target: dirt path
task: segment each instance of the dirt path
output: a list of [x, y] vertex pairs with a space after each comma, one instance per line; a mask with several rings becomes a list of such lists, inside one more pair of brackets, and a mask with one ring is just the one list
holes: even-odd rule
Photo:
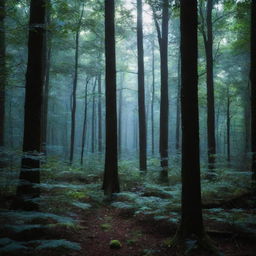
[[[81, 229], [72, 235], [72, 239], [81, 244], [81, 251], [69, 253], [65, 256], [168, 256], [173, 256], [177, 255], [176, 252], [165, 246], [165, 241], [175, 234], [175, 227], [169, 227], [160, 222], [155, 222], [149, 219], [133, 217], [131, 215], [123, 216], [123, 212], [118, 209], [108, 206], [101, 206], [100, 208], [92, 209], [88, 214], [79, 213]], [[225, 256], [255, 256], [256, 245], [253, 241], [238, 240], [234, 237], [228, 237], [226, 238], [217, 236], [212, 238], [215, 244]], [[121, 248], [117, 249], [110, 249], [110, 240], [119, 240], [121, 244]], [[195, 254], [198, 256], [209, 256], [205, 254]]]
[[[78, 233], [76, 239], [82, 247], [82, 251], [78, 252], [73, 252], [72, 256], [84, 255], [91, 256], [132, 256], [151, 255], [171, 255], [170, 252], [167, 254], [166, 249], [162, 246], [163, 240], [168, 238], [166, 232], [159, 232], [156, 227], [140, 223], [132, 217], [126, 217], [120, 216], [120, 210], [110, 207], [102, 207], [85, 216], [80, 221], [83, 227]], [[121, 249], [111, 249], [109, 244], [111, 240], [119, 240], [121, 244]]]

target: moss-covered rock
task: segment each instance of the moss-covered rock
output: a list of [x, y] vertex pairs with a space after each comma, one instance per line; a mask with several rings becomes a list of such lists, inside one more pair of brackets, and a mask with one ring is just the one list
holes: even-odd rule
[[122, 245], [119, 240], [111, 240], [109, 246], [110, 244], [110, 248], [113, 249], [119, 249], [123, 246]]

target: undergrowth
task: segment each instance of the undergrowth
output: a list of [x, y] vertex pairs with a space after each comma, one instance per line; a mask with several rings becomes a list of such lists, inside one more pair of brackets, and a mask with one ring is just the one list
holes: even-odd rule
[[[50, 248], [58, 251], [62, 249], [79, 250], [79, 244], [69, 240], [68, 232], [80, 229], [78, 217], [79, 211], [88, 211], [103, 204], [103, 194], [101, 189], [103, 173], [103, 161], [96, 157], [88, 160], [85, 168], [75, 164], [71, 166], [56, 158], [48, 158], [41, 167], [41, 182], [39, 186], [42, 192], [40, 198], [32, 199], [40, 204], [40, 211], [34, 212], [12, 211], [8, 209], [18, 183], [19, 167], [19, 161], [15, 160], [0, 171], [0, 194], [1, 198], [0, 219], [0, 252], [12, 252], [25, 251], [28, 256], [31, 251], [43, 251]], [[128, 216], [150, 217], [153, 221], [163, 221], [167, 223], [177, 225], [180, 220], [181, 183], [180, 162], [179, 158], [173, 159], [174, 166], [169, 171], [169, 185], [159, 184], [159, 160], [154, 158], [149, 160], [149, 167], [146, 174], [138, 170], [138, 162], [127, 160], [120, 161], [119, 166], [121, 193], [115, 195], [112, 206], [118, 208]], [[202, 169], [202, 196], [205, 220], [212, 222], [228, 224], [231, 230], [242, 230], [256, 234], [255, 203], [249, 200], [245, 201], [247, 208], [236, 204], [235, 199], [246, 194], [250, 193], [250, 184], [251, 174], [244, 171], [220, 167], [214, 170], [214, 179], [208, 180], [208, 170]], [[228, 204], [231, 200], [233, 204]]]

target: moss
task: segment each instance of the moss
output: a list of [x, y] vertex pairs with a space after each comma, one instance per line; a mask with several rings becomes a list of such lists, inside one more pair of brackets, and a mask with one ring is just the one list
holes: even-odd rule
[[108, 223], [103, 223], [105, 224], [101, 224], [100, 226], [102, 230], [107, 231], [111, 229], [112, 227], [112, 225]]
[[113, 249], [119, 249], [123, 246], [122, 245], [119, 240], [111, 240], [109, 246], [110, 244], [110, 248]]

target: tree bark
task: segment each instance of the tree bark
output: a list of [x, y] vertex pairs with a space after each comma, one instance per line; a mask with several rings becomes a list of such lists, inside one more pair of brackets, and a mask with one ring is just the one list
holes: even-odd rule
[[228, 85], [227, 92], [227, 108], [226, 117], [227, 127], [226, 125], [227, 131], [227, 160], [229, 164], [231, 159], [230, 156], [230, 98], [229, 91], [229, 87]]
[[179, 151], [180, 149], [180, 104], [181, 106], [180, 101], [181, 86], [180, 69], [180, 58], [179, 56], [178, 65], [178, 77], [177, 94], [177, 98], [176, 107], [177, 105], [176, 114], [176, 141], [175, 148], [176, 146], [176, 151]]
[[0, 147], [4, 147], [4, 136], [5, 116], [5, 96], [6, 76], [6, 53], [5, 32], [5, 15], [6, 17], [5, 8], [5, 0], [0, 0]]
[[82, 140], [81, 151], [80, 164], [83, 165], [84, 152], [86, 136], [86, 132], [87, 116], [87, 110], [88, 104], [87, 100], [88, 92], [88, 84], [90, 80], [91, 79], [87, 78], [85, 86], [85, 90], [84, 107], [84, 118], [83, 123]]
[[197, 0], [181, 0], [181, 12], [180, 16], [181, 28], [181, 97], [182, 131], [182, 217], [180, 227], [178, 233], [184, 241], [190, 238], [197, 239], [203, 237], [204, 231], [202, 216], [201, 194], [200, 175], [199, 141], [199, 125], [198, 102], [198, 73], [197, 64], [198, 52], [197, 29]]
[[106, 142], [105, 165], [103, 187], [104, 193], [107, 197], [111, 197], [113, 193], [119, 192], [120, 191], [118, 175], [118, 167], [117, 144], [117, 117], [116, 94], [116, 64], [115, 41], [115, 0], [105, 0], [105, 59], [106, 63], [105, 67], [106, 89]]
[[95, 80], [92, 92], [92, 108], [91, 125], [91, 152], [94, 153], [95, 153], [95, 126], [96, 122], [95, 117], [95, 98], [96, 86], [98, 78], [96, 77], [95, 76]]
[[206, 68], [207, 90], [207, 125], [208, 147], [208, 159], [209, 169], [213, 169], [215, 164], [216, 147], [215, 134], [215, 111], [214, 92], [214, 88], [213, 65], [213, 41], [212, 22], [212, 18], [213, 0], [208, 0], [207, 2], [206, 13], [207, 11], [206, 22], [207, 32], [204, 38], [204, 42], [206, 55]]
[[151, 147], [152, 155], [153, 157], [155, 153], [155, 137], [154, 132], [155, 134], [154, 127], [154, 112], [155, 94], [155, 57], [154, 50], [155, 46], [154, 39], [152, 41], [152, 90], [151, 107], [151, 133], [152, 143]]
[[256, 30], [255, 32], [256, 24], [256, 1], [252, 0], [251, 5], [251, 68], [250, 72], [251, 88], [251, 140], [252, 162], [252, 168], [251, 166], [252, 174], [252, 178], [254, 185], [254, 191], [256, 191]]
[[33, 210], [39, 208], [36, 204], [28, 201], [24, 201], [24, 198], [29, 199], [39, 196], [40, 192], [39, 188], [37, 188], [33, 185], [40, 183], [40, 159], [39, 159], [41, 148], [41, 140], [42, 136], [41, 123], [43, 97], [44, 71], [45, 61], [44, 57], [46, 48], [44, 46], [46, 10], [46, 0], [31, 0], [30, 7], [29, 33], [28, 44], [28, 59], [25, 90], [25, 106], [24, 127], [23, 150], [24, 154], [22, 160], [20, 176], [20, 183], [17, 189], [17, 195], [18, 201], [13, 203], [15, 208], [21, 208], [25, 210]]
[[46, 23], [47, 29], [45, 37], [45, 46], [47, 50], [45, 52], [45, 60], [46, 58], [45, 65], [45, 79], [44, 83], [43, 100], [43, 105], [42, 126], [42, 151], [46, 156], [47, 150], [46, 151], [47, 144], [47, 134], [48, 114], [48, 107], [49, 89], [50, 73], [51, 53], [52, 48], [51, 45], [51, 33], [49, 29], [50, 21], [51, 23], [50, 16], [50, 0], [47, 0], [46, 13]]
[[137, 0], [137, 36], [138, 68], [138, 104], [139, 126], [139, 167], [141, 171], [146, 171], [147, 167], [147, 162], [146, 164], [147, 155], [146, 157], [147, 152], [146, 147], [147, 147], [146, 138], [146, 124], [145, 101], [145, 92], [144, 69], [144, 58], [143, 35], [143, 27], [142, 4], [142, 0]]
[[118, 99], [118, 149], [119, 157], [121, 157], [122, 149], [122, 114], [123, 108], [122, 110], [123, 100], [123, 86], [124, 74], [121, 74], [120, 85]]
[[162, 5], [162, 25], [160, 30], [160, 28], [157, 17], [155, 8], [152, 5], [153, 12], [153, 16], [157, 32], [158, 39], [160, 51], [160, 67], [161, 87], [160, 110], [160, 130], [159, 147], [161, 168], [162, 168], [160, 175], [160, 180], [164, 182], [168, 181], [168, 125], [169, 121], [168, 120], [169, 114], [168, 79], [168, 35], [169, 13], [169, 0], [163, 0]]
[[83, 5], [80, 17], [78, 23], [78, 25], [75, 38], [75, 59], [74, 76], [72, 92], [72, 101], [71, 120], [71, 128], [70, 147], [70, 158], [69, 160], [72, 165], [74, 154], [75, 132], [76, 124], [76, 94], [77, 90], [78, 72], [79, 50], [79, 49], [80, 29], [83, 16], [84, 9], [84, 5]]
[[102, 94], [101, 96], [102, 92], [101, 85], [102, 81], [101, 72], [98, 76], [98, 149], [99, 153], [102, 153]]

